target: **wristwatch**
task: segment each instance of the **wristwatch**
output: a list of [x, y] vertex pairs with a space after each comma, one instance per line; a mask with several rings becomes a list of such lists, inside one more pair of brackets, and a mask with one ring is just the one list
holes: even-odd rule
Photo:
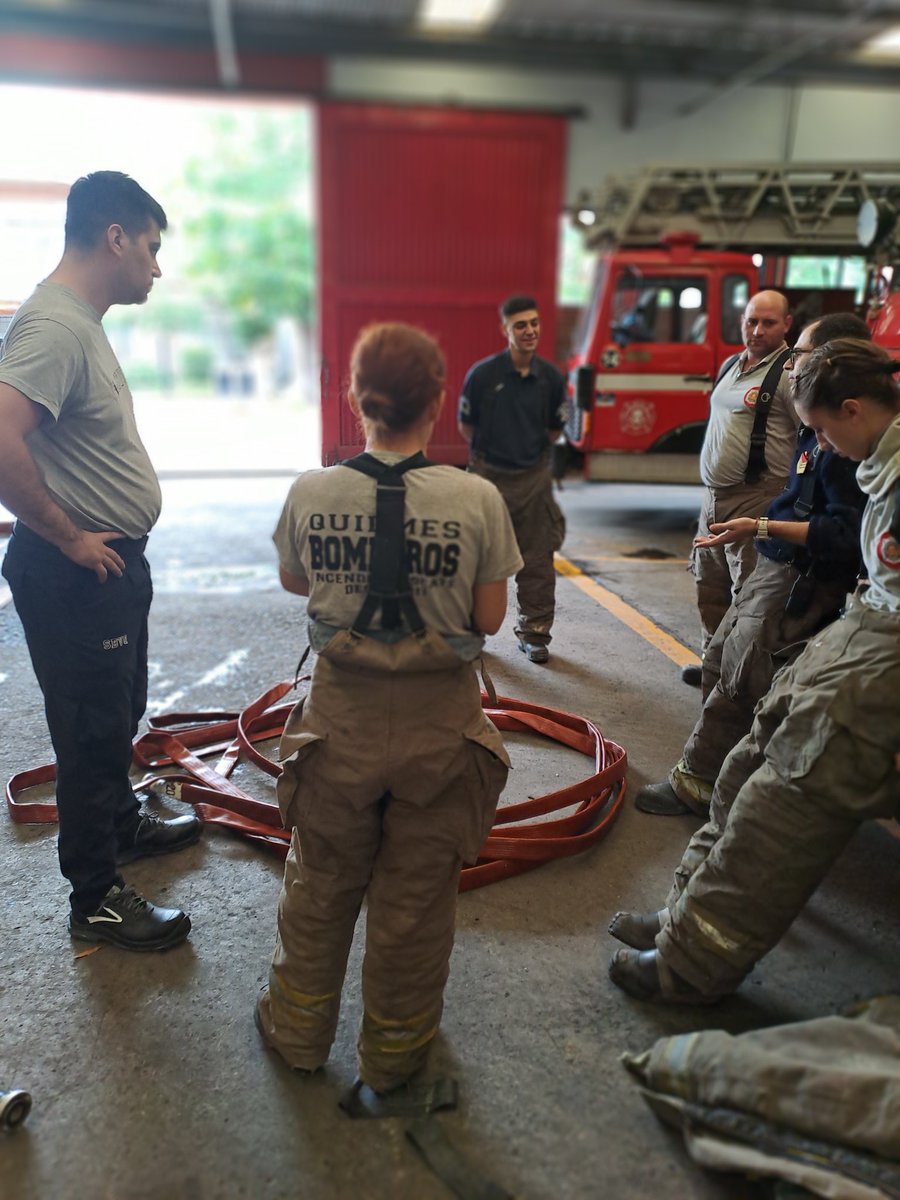
[[761, 540], [766, 540], [769, 538], [768, 525], [768, 516], [762, 516], [757, 519], [756, 528], [756, 539]]

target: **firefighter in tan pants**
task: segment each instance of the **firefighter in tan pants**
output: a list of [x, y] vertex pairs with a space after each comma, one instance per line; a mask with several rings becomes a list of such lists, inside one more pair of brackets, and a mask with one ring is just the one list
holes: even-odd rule
[[367, 453], [347, 464], [300, 475], [289, 495], [275, 533], [284, 587], [308, 598], [310, 644], [318, 653], [308, 694], [293, 712], [283, 734], [278, 799], [286, 827], [294, 828], [278, 913], [278, 936], [268, 984], [256, 1008], [262, 1038], [294, 1068], [311, 1071], [325, 1063], [335, 1035], [347, 958], [363, 897], [368, 901], [363, 979], [364, 1016], [358, 1042], [360, 1079], [379, 1093], [403, 1083], [422, 1066], [440, 1021], [453, 938], [459, 874], [462, 862], [475, 860], [491, 826], [509, 764], [499, 733], [483, 713], [475, 668], [485, 633], [496, 633], [506, 613], [507, 581], [522, 565], [504, 501], [492, 484], [449, 467], [432, 465], [422, 455], [443, 401], [445, 365], [436, 344], [423, 333], [403, 325], [379, 325], [362, 332], [352, 355], [350, 404], [365, 428]]
[[861, 461], [856, 478], [868, 498], [862, 526], [862, 548], [870, 584], [849, 602], [846, 613], [814, 639], [793, 665], [779, 677], [756, 713], [752, 729], [727, 758], [715, 785], [709, 822], [695, 836], [686, 850], [665, 909], [653, 914], [618, 913], [610, 930], [634, 949], [617, 951], [610, 964], [610, 979], [635, 997], [662, 1002], [706, 1003], [734, 991], [756, 962], [775, 946], [862, 821], [900, 815], [895, 757], [900, 743], [900, 593], [900, 391], [891, 376], [900, 368], [882, 349], [857, 339], [836, 339], [813, 352], [798, 379], [798, 409], [804, 423], [815, 429], [822, 446]]
[[[779, 366], [787, 352], [785, 337], [792, 324], [785, 295], [768, 289], [751, 297], [742, 318], [741, 329], [746, 348], [719, 377], [710, 396], [710, 414], [700, 457], [700, 475], [705, 488], [698, 525], [699, 538], [692, 551], [690, 569], [695, 578], [703, 654], [741, 586], [756, 566], [756, 552], [752, 541], [731, 545], [708, 544], [711, 524], [762, 514], [786, 483], [791, 463], [797, 426], [788, 381]], [[700, 667], [692, 664], [682, 669], [683, 681], [705, 688]]]
[[[688, 811], [707, 817], [713, 786], [727, 755], [751, 728], [754, 709], [770, 688], [777, 672], [798, 656], [808, 640], [836, 618], [855, 585], [860, 568], [859, 529], [866, 498], [856, 482], [857, 462], [817, 446], [817, 434], [801, 425], [788, 485], [760, 518], [744, 516], [724, 524], [714, 524], [707, 540], [724, 544], [756, 539], [757, 563], [709, 643], [703, 658], [704, 703], [699, 717], [668, 780], [643, 787], [634, 801], [639, 811], [671, 816]], [[803, 328], [785, 367], [792, 385], [814, 348], [838, 337], [871, 338], [864, 321], [851, 313], [834, 313]]]
[[554, 364], [537, 356], [541, 325], [536, 301], [530, 296], [518, 295], [507, 298], [500, 307], [501, 329], [508, 348], [473, 365], [465, 376], [458, 411], [458, 429], [471, 448], [469, 470], [496, 484], [508, 507], [524, 564], [516, 576], [517, 615], [515, 631], [519, 647], [530, 662], [547, 663], [555, 610], [555, 583], [554, 552], [561, 548], [565, 535], [565, 519], [554, 498], [550, 445], [557, 440], [565, 424], [566, 392], [565, 379]]

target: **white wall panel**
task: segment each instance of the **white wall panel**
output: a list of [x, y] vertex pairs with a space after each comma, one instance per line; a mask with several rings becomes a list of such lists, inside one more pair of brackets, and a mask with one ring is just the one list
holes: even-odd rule
[[[900, 159], [900, 95], [897, 91], [815, 87], [792, 89], [761, 85], [718, 94], [703, 84], [650, 80], [637, 84], [635, 127], [622, 129], [623, 91], [620, 81], [587, 73], [526, 70], [435, 62], [415, 64], [405, 60], [336, 58], [329, 63], [329, 93], [335, 97], [542, 108], [584, 107], [586, 118], [570, 121], [566, 198], [572, 204], [580, 188], [598, 185], [609, 173], [634, 169], [648, 163], [764, 161], [786, 158], [839, 160]], [[689, 116], [678, 115], [681, 105], [708, 97], [710, 101]]]

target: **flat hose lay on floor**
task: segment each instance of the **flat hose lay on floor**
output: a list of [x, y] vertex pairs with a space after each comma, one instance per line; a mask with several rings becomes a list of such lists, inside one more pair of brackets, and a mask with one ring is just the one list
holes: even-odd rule
[[[481, 697], [485, 712], [501, 731], [534, 732], [592, 757], [595, 772], [580, 782], [551, 793], [500, 809], [476, 864], [462, 869], [461, 892], [535, 869], [549, 860], [576, 855], [604, 837], [624, 803], [627, 761], [625, 749], [603, 737], [596, 725], [587, 718], [505, 697]], [[153, 774], [134, 785], [137, 792], [157, 790], [191, 804], [206, 823], [225, 827], [257, 843], [282, 859], [287, 853], [291, 833], [283, 829], [278, 806], [252, 797], [228, 779], [243, 756], [275, 778], [283, 768], [260, 752], [254, 744], [279, 737], [294, 703], [279, 703], [295, 686], [294, 681], [277, 684], [240, 713], [224, 712], [173, 713], [149, 719], [150, 730], [134, 742], [134, 762], [143, 769], [155, 772], [176, 766], [186, 773]], [[7, 806], [14, 822], [47, 823], [57, 820], [56, 805], [48, 802], [26, 802], [19, 798], [29, 789], [55, 780], [55, 764], [16, 773], [6, 786]], [[566, 809], [574, 810], [551, 820], [532, 821]], [[202, 756], [222, 754], [215, 766], [205, 763]]]

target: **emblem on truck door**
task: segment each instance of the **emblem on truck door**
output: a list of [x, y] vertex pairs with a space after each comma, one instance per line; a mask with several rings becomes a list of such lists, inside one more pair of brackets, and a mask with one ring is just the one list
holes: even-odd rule
[[619, 414], [619, 422], [622, 432], [630, 436], [643, 436], [651, 432], [656, 421], [656, 407], [654, 403], [643, 399], [629, 400], [622, 404]]

